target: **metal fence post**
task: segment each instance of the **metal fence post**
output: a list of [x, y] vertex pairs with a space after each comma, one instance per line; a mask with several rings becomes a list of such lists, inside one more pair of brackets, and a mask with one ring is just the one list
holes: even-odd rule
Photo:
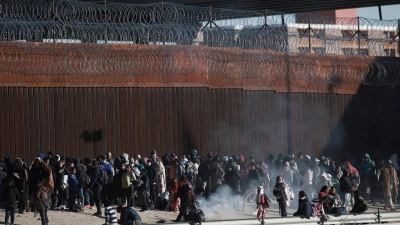
[[309, 37], [308, 35], [309, 43], [309, 53], [311, 53], [311, 24], [310, 17], [310, 13], [308, 13], [308, 29]]
[[163, 27], [162, 30], [162, 41], [164, 46], [165, 44], [165, 33], [164, 29], [165, 31], [164, 20], [165, 20], [164, 17], [165, 19], [164, 12], [164, 2], [161, 2], [161, 19]]
[[358, 31], [357, 29], [358, 43], [358, 55], [360, 55], [360, 27], [359, 18], [357, 15], [357, 27]]
[[108, 20], [107, 15], [107, 0], [104, 0], [104, 7], [105, 23], [106, 28], [105, 31], [105, 44], [107, 44], [108, 40], [107, 24]]
[[373, 213], [377, 216], [377, 219], [374, 220], [379, 224], [381, 224], [381, 218], [380, 214], [380, 210], [378, 207], [378, 212], [377, 213]]

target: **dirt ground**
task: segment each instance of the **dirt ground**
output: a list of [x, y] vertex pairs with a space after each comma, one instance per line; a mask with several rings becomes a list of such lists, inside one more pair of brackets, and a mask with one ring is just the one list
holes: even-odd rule
[[[48, 211], [49, 220], [51, 225], [97, 225], [104, 224], [104, 218], [91, 215], [96, 211], [94, 210], [86, 209], [82, 212], [76, 213], [65, 211]], [[206, 220], [221, 220], [244, 219], [248, 219], [255, 218], [255, 207], [254, 202], [248, 204], [247, 211], [233, 209], [228, 202], [226, 202], [220, 206], [216, 206], [212, 208], [205, 209]], [[149, 210], [149, 212], [138, 212], [142, 218], [144, 224], [174, 223], [170, 221], [174, 219], [179, 214], [172, 212], [153, 210]], [[24, 214], [16, 214], [15, 225], [40, 225], [41, 223], [39, 214], [35, 219], [32, 211]], [[278, 217], [278, 211], [277, 204], [273, 201], [273, 206], [268, 210], [267, 215], [269, 217]], [[385, 212], [382, 205], [376, 206], [369, 205], [369, 209], [368, 212], [376, 212], [378, 208], [381, 208], [381, 212]], [[5, 213], [2, 209], [0, 213], [1, 220], [0, 224], [4, 224]], [[294, 203], [288, 211], [288, 216], [292, 215], [295, 207]], [[400, 209], [400, 204], [395, 207]]]

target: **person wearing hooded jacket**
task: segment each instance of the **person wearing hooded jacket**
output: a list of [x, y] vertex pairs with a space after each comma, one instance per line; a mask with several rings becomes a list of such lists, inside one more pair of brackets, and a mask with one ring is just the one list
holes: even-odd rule
[[345, 168], [349, 171], [349, 175], [353, 186], [355, 190], [358, 189], [360, 182], [360, 178], [359, 173], [355, 167], [349, 162], [346, 162], [345, 164]]
[[360, 166], [360, 186], [359, 188], [362, 196], [367, 196], [367, 189], [370, 188], [372, 182], [373, 177], [376, 173], [375, 169], [375, 165], [374, 161], [372, 161], [369, 155], [370, 154], [365, 153], [363, 157], [363, 161]]
[[25, 183], [27, 179], [27, 171], [23, 168], [23, 164], [22, 159], [18, 158], [15, 159], [15, 164], [13, 176], [12, 176], [14, 183], [15, 187], [19, 192], [20, 197], [20, 201], [18, 203], [18, 211], [20, 214], [24, 214], [25, 212], [26, 205], [25, 196], [24, 189], [25, 191]]
[[[240, 176], [233, 162], [233, 159], [229, 159], [228, 162], [228, 163], [225, 167], [225, 174], [224, 178], [225, 182], [229, 187], [231, 191], [233, 196], [236, 196], [240, 194]], [[238, 206], [238, 205], [234, 203], [234, 208]]]
[[96, 206], [94, 207], [90, 207], [93, 209], [97, 209], [97, 211], [94, 215], [98, 216], [102, 216], [101, 209], [101, 199], [102, 185], [100, 182], [100, 170], [97, 166], [97, 162], [95, 161], [91, 161], [93, 162], [88, 162], [88, 174], [90, 177], [90, 182], [87, 188], [85, 189], [88, 191], [92, 190], [94, 202]]
[[66, 209], [66, 200], [68, 197], [68, 190], [69, 189], [65, 188], [64, 181], [64, 176], [69, 174], [68, 173], [67, 170], [65, 166], [61, 160], [59, 160], [55, 168], [56, 177], [55, 184], [55, 190], [57, 194], [57, 198], [55, 203], [56, 209], [60, 208], [62, 209]]
[[354, 204], [352, 200], [352, 194], [354, 189], [349, 175], [349, 172], [346, 168], [345, 170], [344, 168], [342, 177], [340, 179], [340, 189], [342, 196], [341, 198], [344, 200], [343, 203], [342, 207], [345, 207], [347, 212], [348, 210], [349, 212], [348, 207], [351, 203], [352, 206]]
[[266, 210], [270, 205], [271, 204], [270, 200], [264, 192], [263, 188], [262, 186], [258, 186], [257, 189], [257, 193], [255, 199], [257, 211], [257, 219], [261, 220], [260, 219], [261, 214], [265, 219], [267, 211]]
[[12, 177], [13, 172], [14, 168], [14, 164], [13, 164], [11, 155], [9, 154], [7, 154], [4, 158], [4, 162], [6, 167], [7, 177]]
[[256, 163], [252, 163], [251, 167], [248, 173], [247, 178], [250, 185], [258, 186], [263, 183], [262, 182], [261, 177], [257, 168], [257, 167]]
[[210, 192], [210, 188], [211, 182], [210, 184], [211, 178], [210, 179], [211, 170], [211, 166], [207, 163], [205, 158], [202, 158], [198, 170], [199, 178], [197, 181], [197, 185], [204, 187], [205, 191], [205, 196], [208, 197]]

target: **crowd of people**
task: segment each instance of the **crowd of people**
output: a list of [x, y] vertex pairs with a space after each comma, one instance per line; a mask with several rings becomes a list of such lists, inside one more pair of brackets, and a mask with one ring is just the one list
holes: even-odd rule
[[[330, 157], [315, 158], [301, 153], [288, 155], [269, 156], [265, 161], [256, 159], [254, 155], [248, 157], [208, 153], [206, 157], [200, 157], [194, 148], [186, 155], [166, 154], [160, 157], [154, 149], [148, 157], [136, 155], [132, 157], [125, 153], [115, 158], [110, 153], [99, 156], [95, 159], [86, 158], [82, 159], [60, 156], [49, 151], [46, 157], [41, 152], [31, 163], [20, 158], [12, 159], [11, 155], [6, 155], [0, 165], [1, 177], [1, 197], [3, 206], [6, 210], [5, 224], [14, 224], [16, 210], [22, 214], [31, 211], [40, 214], [42, 225], [49, 224], [47, 210], [66, 210], [78, 212], [88, 209], [96, 209], [95, 216], [105, 216], [105, 224], [141, 224], [141, 219], [135, 208], [145, 212], [151, 209], [179, 211], [179, 216], [173, 221], [192, 220], [189, 211], [202, 204], [200, 199], [208, 199], [223, 186], [228, 186], [232, 196], [244, 196], [254, 191], [256, 186], [255, 201], [257, 205], [257, 217], [266, 216], [266, 209], [272, 204], [268, 194], [272, 194], [278, 203], [281, 216], [287, 216], [287, 210], [298, 192], [298, 209], [294, 216], [312, 216], [314, 209], [313, 198], [318, 200], [318, 205], [326, 214], [361, 213], [368, 209], [361, 195], [373, 204], [383, 204], [386, 210], [396, 211], [392, 202], [396, 203], [398, 192], [397, 155], [393, 155], [389, 160], [375, 164], [368, 154], [362, 155], [361, 162], [348, 157], [339, 165]], [[121, 219], [117, 219], [113, 206], [118, 206], [117, 211], [121, 213]], [[239, 202], [231, 202], [233, 208], [239, 209]]]

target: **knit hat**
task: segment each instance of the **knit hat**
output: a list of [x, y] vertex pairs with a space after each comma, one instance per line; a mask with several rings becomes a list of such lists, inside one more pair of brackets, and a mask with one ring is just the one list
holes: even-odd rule
[[44, 158], [44, 154], [40, 153], [36, 156], [42, 159], [43, 161]]

